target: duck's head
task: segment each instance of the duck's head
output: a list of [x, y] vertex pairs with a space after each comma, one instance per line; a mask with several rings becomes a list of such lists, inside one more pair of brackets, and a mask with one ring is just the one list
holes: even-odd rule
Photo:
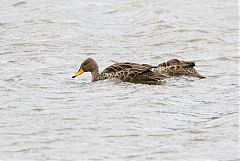
[[83, 62], [80, 67], [78, 71], [79, 72], [76, 72], [74, 76], [71, 77], [74, 78], [78, 76], [79, 76], [85, 72], [89, 72], [94, 73], [92, 72], [98, 71], [98, 66], [95, 60], [91, 58], [89, 58], [84, 61]]

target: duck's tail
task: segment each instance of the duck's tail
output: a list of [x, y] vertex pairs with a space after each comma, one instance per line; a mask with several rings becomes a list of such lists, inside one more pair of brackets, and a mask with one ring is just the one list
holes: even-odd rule
[[200, 74], [197, 72], [195, 76], [196, 77], [200, 79], [203, 79], [207, 77]]

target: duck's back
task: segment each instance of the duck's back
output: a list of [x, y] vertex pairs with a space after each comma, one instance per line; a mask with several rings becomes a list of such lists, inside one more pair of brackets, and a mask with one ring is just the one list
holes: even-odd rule
[[157, 68], [157, 66], [153, 66], [146, 64], [142, 64], [127, 62], [120, 62], [122, 63], [117, 63], [113, 64], [105, 69], [103, 71], [100, 75], [99, 78], [101, 80], [112, 78], [118, 78], [121, 80], [129, 82], [153, 81], [157, 81], [162, 79], [163, 77], [161, 74], [155, 73], [151, 70]]
[[141, 64], [129, 62], [120, 62], [122, 63], [117, 63], [113, 64], [106, 68], [102, 71], [102, 75], [104, 73], [111, 73], [122, 71], [126, 69], [137, 68], [141, 68], [152, 67], [151, 65], [145, 64]]
[[194, 69], [195, 63], [196, 62], [190, 61], [184, 61], [176, 59], [171, 59], [171, 60], [164, 62], [158, 65], [158, 67], [155, 71], [162, 74], [172, 76], [181, 76], [183, 75], [196, 77], [201, 78], [205, 78], [205, 77], [201, 75]]

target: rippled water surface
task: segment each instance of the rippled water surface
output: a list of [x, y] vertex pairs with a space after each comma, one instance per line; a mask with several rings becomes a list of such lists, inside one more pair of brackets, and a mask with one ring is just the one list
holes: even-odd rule
[[[147, 1], [141, 0], [126, 1], [106, 0], [1, 0], [0, 7], [0, 118], [0, 161], [41, 161], [116, 160], [206, 161], [237, 161], [239, 157], [238, 147], [239, 123], [239, 84], [238, 23], [238, 6], [237, 1], [215, 0], [151, 0]], [[115, 80], [99, 81], [91, 84], [91, 75], [87, 73], [76, 79], [71, 79], [72, 74], [76, 72], [83, 60], [92, 56], [98, 63], [101, 70], [116, 61], [129, 61], [141, 63], [157, 64], [172, 58], [196, 61], [196, 69], [208, 79], [199, 79], [184, 77], [167, 79], [166, 83], [160, 86], [125, 83]]]

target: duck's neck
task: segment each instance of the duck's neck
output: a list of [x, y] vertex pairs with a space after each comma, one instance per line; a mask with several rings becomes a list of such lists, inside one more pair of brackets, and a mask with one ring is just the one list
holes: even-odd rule
[[95, 70], [91, 72], [92, 76], [92, 82], [97, 81], [100, 74], [98, 68], [95, 69]]

